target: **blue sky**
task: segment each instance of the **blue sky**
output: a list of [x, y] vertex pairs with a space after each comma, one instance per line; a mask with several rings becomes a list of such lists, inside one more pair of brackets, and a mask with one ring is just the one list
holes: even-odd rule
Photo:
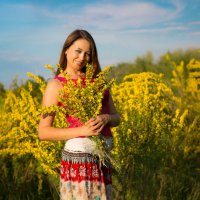
[[48, 63], [55, 66], [58, 61], [60, 52], [65, 39], [70, 32], [77, 28], [85, 29], [89, 31], [95, 39], [102, 68], [108, 65], [116, 64], [122, 62], [133, 62], [136, 57], [142, 56], [148, 51], [152, 51], [155, 58], [169, 50], [193, 48], [200, 48], [200, 0], [123, 0], [75, 0], [42, 0], [44, 1], [36, 0], [0, 0], [0, 80], [7, 88], [17, 74], [19, 79], [26, 80], [26, 72], [30, 71], [38, 75], [48, 78], [52, 76], [50, 72], [43, 66]]

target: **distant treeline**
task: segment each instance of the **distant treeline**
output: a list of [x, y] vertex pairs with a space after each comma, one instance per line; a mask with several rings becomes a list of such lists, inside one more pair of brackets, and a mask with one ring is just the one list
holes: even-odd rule
[[170, 60], [169, 62], [166, 58], [167, 53], [173, 61], [178, 64], [183, 60], [186, 66], [191, 59], [195, 59], [200, 60], [200, 52], [196, 49], [189, 49], [185, 50], [179, 49], [178, 50], [170, 51], [165, 54], [160, 56], [158, 60], [155, 60], [152, 52], [151, 51], [147, 52], [144, 56], [140, 56], [136, 58], [133, 62], [124, 62], [120, 63], [113, 67], [112, 68], [111, 78], [115, 78], [118, 83], [122, 82], [123, 77], [126, 75], [135, 73], [148, 72], [160, 73], [164, 74], [166, 80], [167, 79], [168, 80], [172, 78], [172, 74], [171, 72], [173, 68], [171, 65]]

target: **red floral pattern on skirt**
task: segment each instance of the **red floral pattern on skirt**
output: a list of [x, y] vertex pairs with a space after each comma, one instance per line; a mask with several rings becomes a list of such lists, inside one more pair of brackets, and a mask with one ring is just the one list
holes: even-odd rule
[[61, 162], [60, 179], [60, 194], [62, 200], [72, 200], [70, 199], [76, 200], [81, 199], [88, 200], [92, 199], [105, 200], [112, 200], [112, 184], [111, 175], [112, 171], [109, 162], [106, 166], [102, 165], [100, 167], [98, 157], [95, 156], [88, 153], [81, 153], [83, 152], [74, 153], [63, 151]]

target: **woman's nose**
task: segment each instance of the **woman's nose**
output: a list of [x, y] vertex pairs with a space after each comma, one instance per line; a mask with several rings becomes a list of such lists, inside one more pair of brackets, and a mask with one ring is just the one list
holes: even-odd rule
[[81, 61], [83, 61], [85, 57], [85, 54], [83, 53], [82, 52], [79, 56]]

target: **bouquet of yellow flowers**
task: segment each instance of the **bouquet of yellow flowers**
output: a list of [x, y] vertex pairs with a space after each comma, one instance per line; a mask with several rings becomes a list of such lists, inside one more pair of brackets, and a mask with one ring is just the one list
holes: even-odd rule
[[[61, 112], [65, 114], [65, 116], [71, 116], [79, 120], [83, 124], [93, 117], [95, 117], [101, 114], [102, 105], [102, 101], [106, 90], [110, 89], [113, 83], [113, 78], [112, 80], [108, 80], [107, 76], [110, 70], [110, 66], [105, 68], [94, 78], [94, 69], [92, 65], [87, 65], [86, 68], [85, 78], [79, 78], [75, 81], [70, 79], [69, 75], [60, 68], [61, 75], [66, 79], [66, 85], [65, 83], [60, 91], [58, 101], [62, 103], [62, 108], [58, 108], [58, 106], [54, 106], [43, 108], [42, 112], [45, 114], [55, 112]], [[109, 156], [104, 147], [105, 146], [103, 137], [101, 135], [97, 136], [90, 136], [90, 139], [96, 143], [95, 145], [96, 147], [94, 153], [99, 156], [101, 162], [106, 160]]]
[[68, 83], [64, 85], [60, 92], [59, 100], [63, 105], [66, 111], [66, 114], [80, 119], [83, 123], [89, 120], [90, 118], [95, 117], [100, 114], [102, 107], [102, 100], [104, 96], [105, 91], [109, 89], [111, 86], [113, 81], [108, 81], [106, 77], [110, 69], [111, 68], [107, 67], [94, 78], [93, 79], [94, 70], [92, 66], [87, 64], [86, 69], [86, 76], [84, 79], [80, 78], [79, 77], [75, 83], [66, 73], [65, 73], [61, 71], [62, 75], [64, 76]]

